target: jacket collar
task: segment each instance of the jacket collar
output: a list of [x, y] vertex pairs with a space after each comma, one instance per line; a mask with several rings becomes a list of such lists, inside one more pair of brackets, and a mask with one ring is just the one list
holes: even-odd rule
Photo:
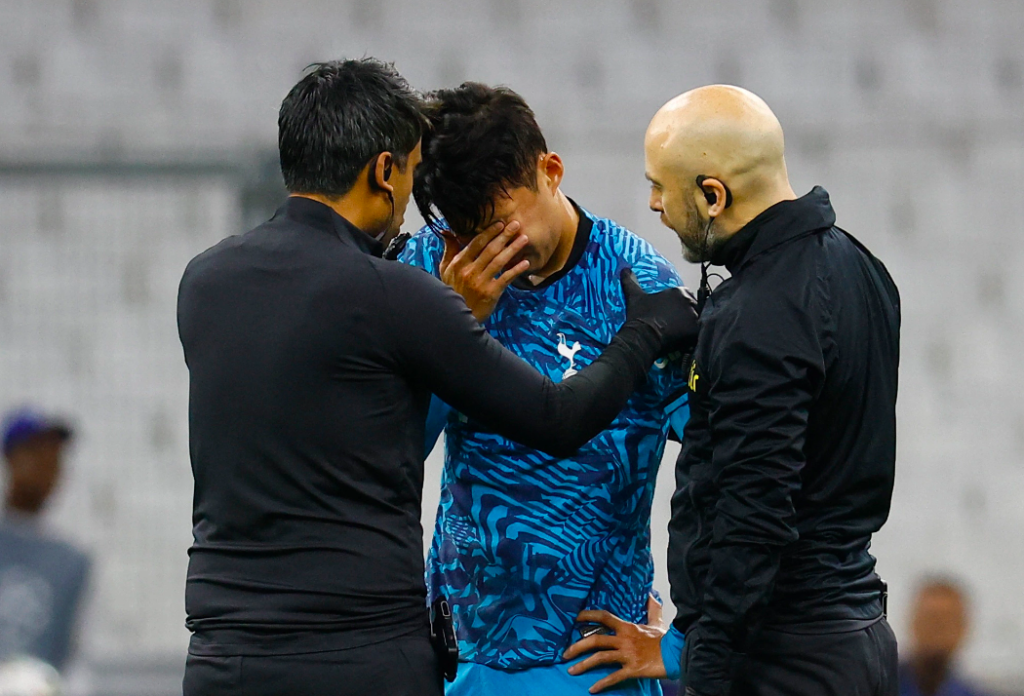
[[735, 274], [744, 265], [761, 254], [794, 239], [834, 226], [836, 219], [827, 191], [817, 185], [809, 193], [798, 199], [779, 202], [762, 212], [727, 240], [711, 259], [712, 264], [726, 266], [731, 274]]
[[383, 244], [355, 226], [328, 206], [312, 199], [291, 195], [277, 211], [274, 217], [283, 217], [302, 225], [336, 234], [344, 242], [351, 242], [364, 253], [381, 258], [384, 248]]

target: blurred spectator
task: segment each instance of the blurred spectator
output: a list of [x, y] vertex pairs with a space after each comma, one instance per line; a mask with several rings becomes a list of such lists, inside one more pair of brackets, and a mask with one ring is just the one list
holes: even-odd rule
[[960, 584], [948, 578], [933, 578], [922, 583], [914, 601], [911, 623], [911, 647], [907, 661], [900, 667], [900, 696], [982, 696], [982, 692], [966, 685], [954, 672], [954, 660], [967, 632], [969, 623], [966, 594]]
[[0, 662], [37, 658], [60, 670], [65, 666], [72, 651], [74, 631], [83, 597], [89, 566], [88, 556], [67, 543], [50, 537], [42, 527], [40, 514], [59, 481], [65, 448], [72, 436], [71, 429], [63, 422], [26, 409], [9, 414], [3, 424], [3, 449], [7, 478], [3, 519], [0, 523]]

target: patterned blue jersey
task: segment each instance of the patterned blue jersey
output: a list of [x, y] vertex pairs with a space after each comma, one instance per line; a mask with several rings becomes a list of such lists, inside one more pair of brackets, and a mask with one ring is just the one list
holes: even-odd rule
[[[446, 425], [446, 457], [440, 506], [426, 573], [431, 599], [442, 592], [451, 599], [463, 659], [506, 670], [562, 662], [560, 655], [578, 636], [573, 633], [576, 615], [583, 609], [606, 609], [629, 621], [644, 622], [654, 574], [650, 546], [650, 513], [656, 477], [668, 432], [670, 413], [686, 407], [685, 380], [680, 359], [658, 360], [644, 387], [637, 391], [614, 422], [570, 459], [558, 459], [506, 439], [458, 413], [451, 413]], [[631, 266], [647, 293], [682, 284], [675, 270], [649, 243], [608, 219], [598, 218], [580, 209], [581, 221], [568, 267], [537, 288], [509, 287], [485, 325], [493, 337], [556, 382], [593, 362], [625, 321], [625, 307], [619, 277], [622, 268]], [[444, 248], [442, 240], [425, 228], [409, 240], [399, 259], [437, 275]]]

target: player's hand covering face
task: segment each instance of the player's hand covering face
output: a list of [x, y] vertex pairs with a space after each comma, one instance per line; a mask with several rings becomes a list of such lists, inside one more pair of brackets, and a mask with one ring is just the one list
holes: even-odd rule
[[527, 237], [519, 233], [520, 225], [517, 221], [507, 223], [499, 221], [493, 223], [464, 245], [451, 233], [444, 233], [445, 252], [439, 268], [442, 280], [462, 296], [478, 321], [484, 322], [494, 310], [503, 292], [515, 279], [530, 268], [530, 262], [525, 259], [513, 263], [529, 241]]

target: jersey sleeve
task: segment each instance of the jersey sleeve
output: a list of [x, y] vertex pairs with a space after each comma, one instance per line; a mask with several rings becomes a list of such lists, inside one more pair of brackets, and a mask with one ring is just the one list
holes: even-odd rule
[[660, 644], [662, 660], [666, 671], [666, 678], [673, 681], [679, 681], [682, 677], [682, 671], [681, 667], [683, 652], [685, 645], [685, 636], [673, 624], [662, 638]]
[[631, 259], [627, 259], [637, 277], [642, 288], [649, 293], [683, 285], [681, 278], [672, 264], [645, 243], [643, 249]]
[[[423, 269], [435, 277], [440, 277], [440, 262], [444, 255], [444, 244], [436, 234], [428, 227], [424, 227], [413, 235], [399, 253], [397, 260], [407, 265]], [[424, 457], [434, 449], [452, 411], [452, 406], [448, 405], [434, 395], [430, 399], [430, 409], [427, 415], [427, 428], [424, 443]]]
[[[397, 258], [399, 262], [422, 269], [439, 278], [439, 267], [444, 251], [444, 244], [428, 227], [424, 227], [407, 241]], [[432, 396], [426, 424], [424, 456], [428, 456], [435, 447], [440, 436], [446, 427], [447, 419], [453, 409], [436, 396]]]
[[441, 434], [445, 429], [449, 415], [452, 411], [451, 407], [436, 396], [432, 396], [426, 423], [424, 457], [429, 456], [435, 447], [438, 440]]

